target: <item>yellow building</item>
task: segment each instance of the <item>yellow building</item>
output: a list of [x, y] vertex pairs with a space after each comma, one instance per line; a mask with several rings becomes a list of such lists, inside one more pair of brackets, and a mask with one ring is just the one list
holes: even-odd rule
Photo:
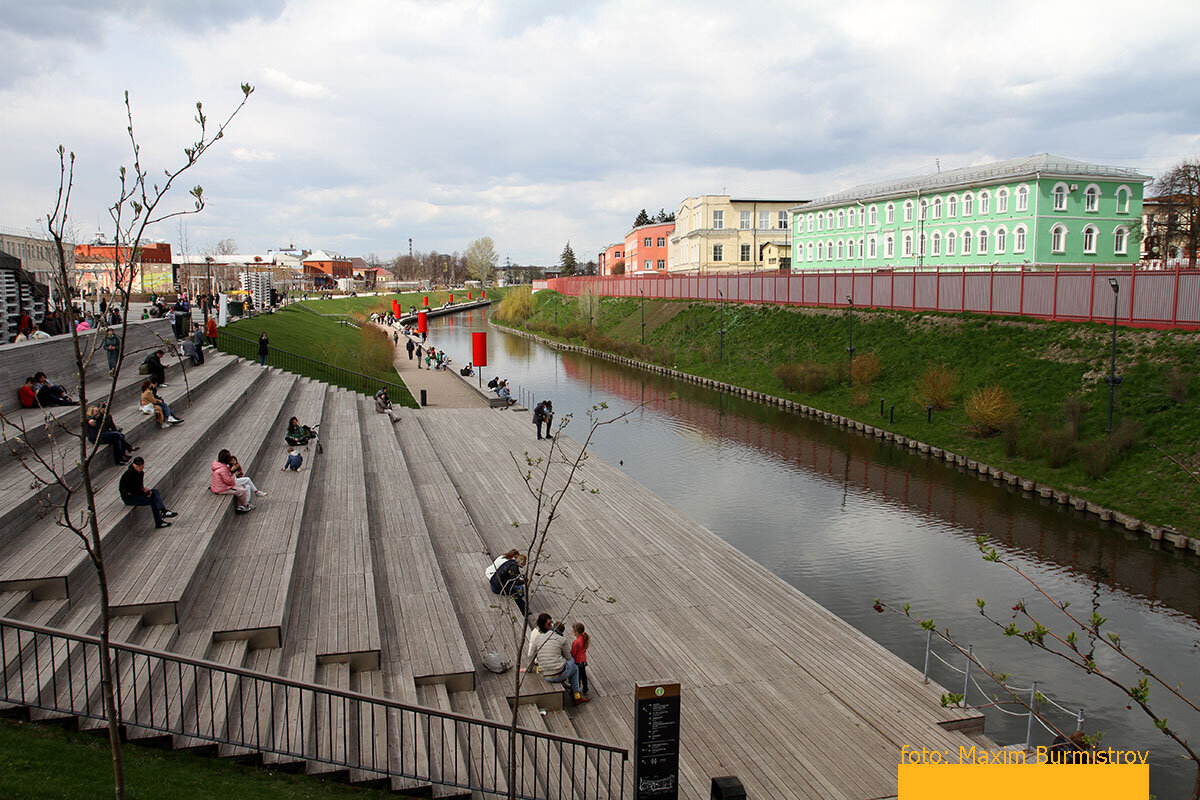
[[714, 272], [778, 268], [778, 263], [769, 266], [764, 260], [764, 244], [789, 239], [789, 210], [808, 201], [732, 198], [728, 195], [703, 195], [687, 198], [681, 202], [676, 213], [675, 228], [670, 240], [668, 272]]
[[790, 270], [791, 262], [791, 242], [772, 240], [760, 245], [760, 261], [767, 270]]

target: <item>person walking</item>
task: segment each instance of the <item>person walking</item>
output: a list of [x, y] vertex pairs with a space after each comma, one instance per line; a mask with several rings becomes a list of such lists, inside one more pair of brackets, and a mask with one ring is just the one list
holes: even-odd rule
[[107, 328], [102, 343], [102, 348], [106, 353], [110, 375], [114, 374], [120, 360], [121, 350], [121, 340], [111, 328]]
[[416, 344], [415, 348], [417, 364], [418, 369], [421, 369], [421, 363], [423, 356], [423, 350], [420, 344]]
[[265, 361], [268, 354], [268, 348], [269, 342], [267, 332], [263, 330], [258, 341], [258, 355], [261, 366], [265, 367]]
[[218, 332], [216, 317], [210, 315], [205, 326], [205, 338], [207, 338], [210, 345], [216, 347]]
[[399, 335], [397, 331], [393, 331], [393, 342], [394, 346], [398, 346], [398, 341]]
[[144, 459], [139, 456], [134, 458], [128, 469], [122, 476], [119, 482], [119, 490], [123, 503], [128, 506], [147, 506], [151, 508], [156, 529], [170, 527], [172, 523], [165, 520], [178, 516], [177, 512], [167, 509], [158, 488], [146, 489], [144, 485]]
[[413, 360], [415, 348], [417, 347], [411, 338], [407, 339], [407, 340], [406, 348], [408, 355], [409, 360]]
[[195, 324], [192, 334], [192, 341], [194, 345], [196, 354], [194, 359], [198, 365], [204, 363], [204, 356], [203, 349], [205, 338], [204, 330], [199, 324]]

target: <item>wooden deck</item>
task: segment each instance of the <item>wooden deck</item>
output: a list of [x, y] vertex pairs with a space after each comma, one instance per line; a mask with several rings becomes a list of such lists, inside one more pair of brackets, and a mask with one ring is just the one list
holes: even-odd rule
[[[569, 573], [557, 581], [568, 595], [595, 586], [615, 603], [594, 600], [573, 610], [569, 620], [584, 620], [594, 640], [589, 655], [593, 702], [569, 712], [578, 735], [632, 747], [633, 684], [644, 679], [677, 679], [683, 684], [681, 796], [706, 797], [712, 775], [738, 774], [752, 797], [876, 798], [895, 794], [899, 750], [904, 744], [953, 749], [971, 741], [938, 725], [976, 716], [939, 707], [939, 688], [924, 685], [915, 670], [614, 468], [591, 456], [583, 473], [599, 494], [569, 490], [560, 508], [543, 569], [565, 568]], [[549, 443], [536, 441], [523, 415], [495, 412], [426, 410], [419, 420], [490, 554], [526, 543], [533, 504], [509, 454], [548, 452]], [[479, 598], [493, 598], [480, 572], [474, 582], [450, 582], [468, 630], [476, 633], [496, 623]], [[567, 603], [558, 596], [533, 597], [530, 611], [563, 614]]]

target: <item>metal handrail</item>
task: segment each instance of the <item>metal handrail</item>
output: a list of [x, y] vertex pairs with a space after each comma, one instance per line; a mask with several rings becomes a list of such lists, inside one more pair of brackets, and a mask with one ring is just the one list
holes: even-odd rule
[[[112, 650], [119, 722], [125, 726], [289, 758], [320, 762], [385, 778], [406, 778], [494, 794], [506, 794], [505, 768], [512, 729], [501, 723], [310, 683], [124, 643], [112, 643]], [[103, 720], [99, 668], [99, 638], [0, 617], [0, 656], [3, 685], [0, 701], [60, 714]], [[517, 798], [624, 798], [628, 750], [551, 733], [517, 728]]]
[[[389, 388], [389, 393], [396, 398], [404, 397], [409, 390], [399, 382], [370, 376], [322, 361], [271, 346], [267, 358], [268, 363], [290, 372], [313, 376], [320, 380], [341, 386], [363, 394], [373, 395], [381, 386]], [[217, 349], [235, 356], [252, 360], [257, 359], [257, 340], [249, 339], [220, 329], [217, 340]], [[235, 341], [247, 354], [221, 345], [226, 342]], [[312, 368], [306, 373], [294, 367], [306, 364]], [[328, 373], [332, 378], [320, 377], [321, 373]]]

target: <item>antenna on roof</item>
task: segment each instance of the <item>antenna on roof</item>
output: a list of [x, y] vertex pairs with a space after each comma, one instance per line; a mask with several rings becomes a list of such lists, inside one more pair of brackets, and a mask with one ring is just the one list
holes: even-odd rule
[[939, 158], [935, 158], [935, 162], [936, 168], [937, 173], [940, 174], [940, 160]]

